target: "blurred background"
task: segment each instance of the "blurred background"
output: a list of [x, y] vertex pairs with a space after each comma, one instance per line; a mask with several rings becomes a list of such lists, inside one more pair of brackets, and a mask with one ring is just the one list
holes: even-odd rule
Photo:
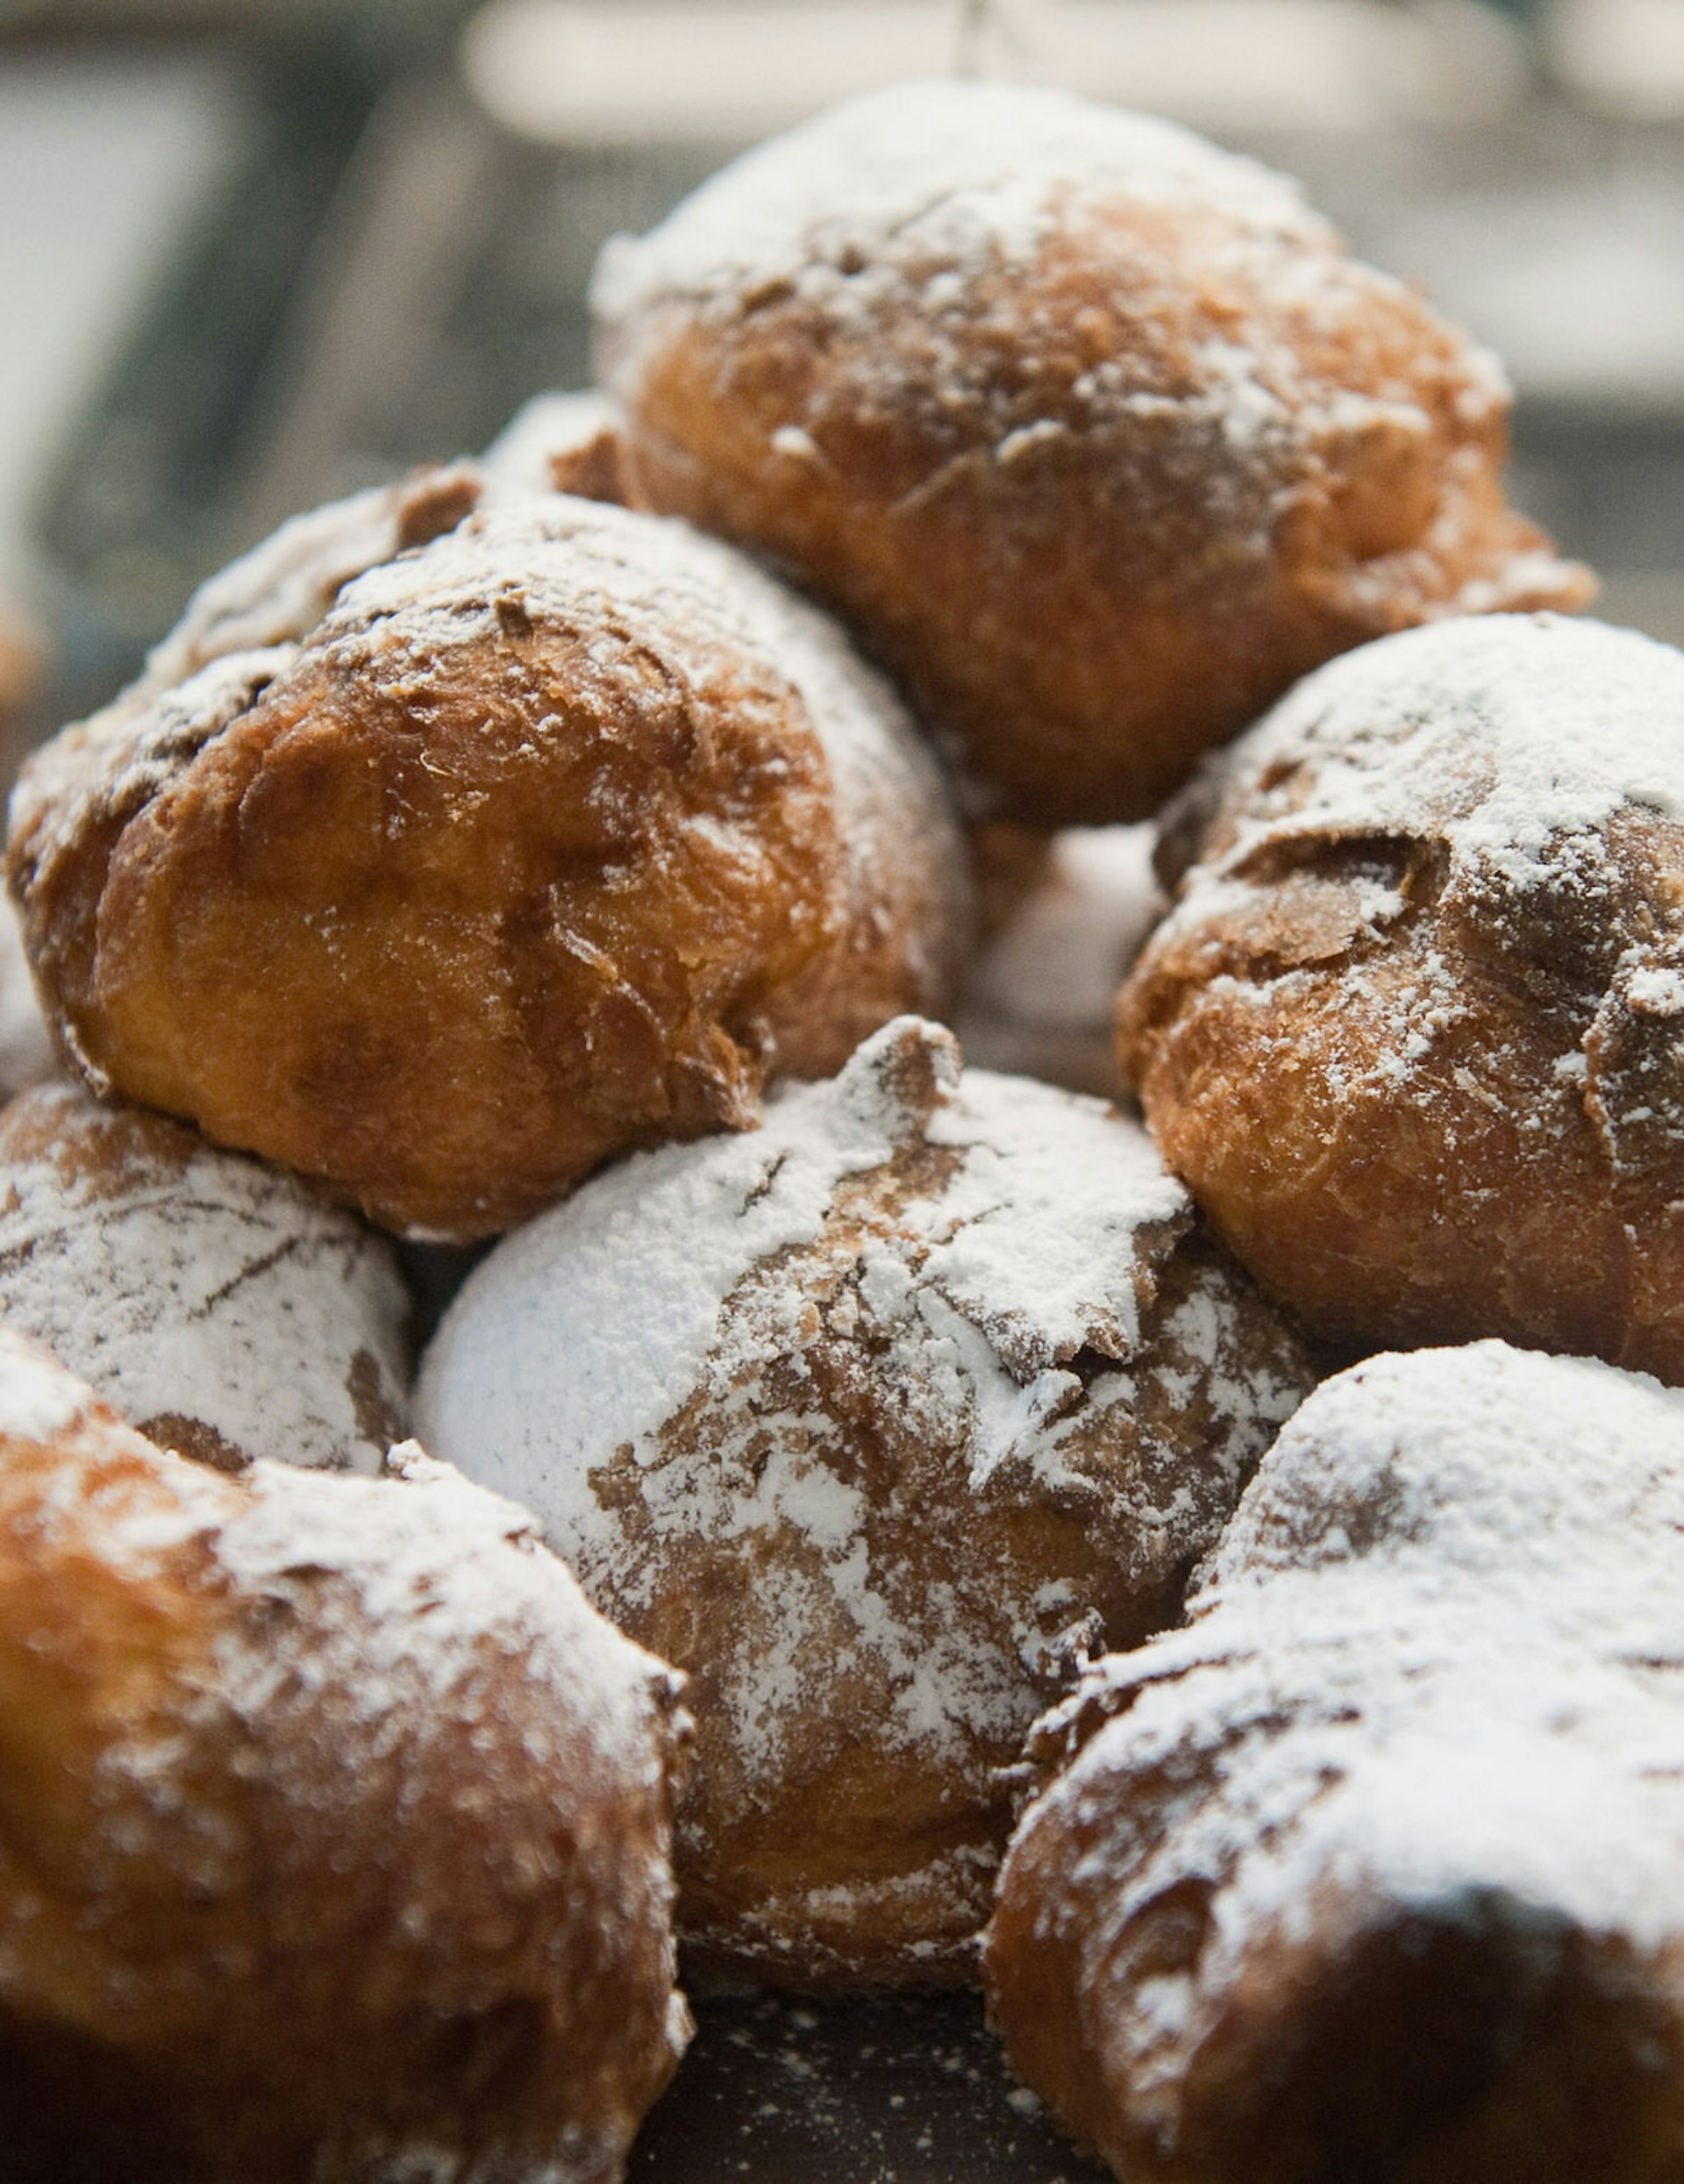
[[1518, 388], [1514, 497], [1604, 575], [1604, 614], [1684, 641], [1684, 0], [0, 0], [0, 718], [13, 746], [111, 696], [203, 575], [296, 510], [432, 458], [482, 447], [531, 395], [589, 378], [584, 284], [600, 242], [617, 228], [642, 229], [733, 150], [848, 91], [902, 75], [956, 71], [1041, 80], [1168, 114], [1297, 174], [1366, 256], [1415, 282], [1502, 354]]

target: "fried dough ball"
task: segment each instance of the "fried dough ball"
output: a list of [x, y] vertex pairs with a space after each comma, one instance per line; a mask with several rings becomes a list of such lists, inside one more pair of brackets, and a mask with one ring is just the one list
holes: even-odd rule
[[389, 1242], [284, 1173], [212, 1146], [169, 1119], [61, 1082], [33, 1088], [0, 1111], [0, 1321], [41, 1343], [136, 1428], [161, 1445], [232, 1470], [259, 1455], [319, 1467], [375, 1472], [406, 1428], [408, 1297]]
[[1684, 1379], [1684, 655], [1634, 633], [1542, 617], [1466, 620], [1388, 639], [1320, 670], [1245, 738], [1168, 831], [1171, 860], [1192, 853], [1176, 908], [1151, 939], [1119, 1002], [1120, 1052], [1160, 1148], [1243, 1262], [1324, 1336], [1372, 1348], [1494, 1334]]
[[1289, 182], [1168, 124], [1033, 88], [957, 82], [903, 85], [853, 101], [736, 161], [642, 239], [610, 243], [594, 284], [602, 377], [625, 408], [630, 478], [639, 498], [767, 554], [843, 612], [959, 751], [980, 802], [1044, 825], [1145, 817], [1190, 769], [1200, 751], [1240, 730], [1299, 675], [1346, 646], [1444, 613], [1580, 603], [1589, 587], [1502, 498], [1509, 391], [1496, 367], [1400, 283], [1355, 261]]
[[353, 2184], [425, 2176], [443, 2184], [610, 2184], [641, 2115], [673, 2071], [687, 2022], [672, 1982], [669, 1767], [676, 1731], [671, 1674], [600, 1621], [517, 1512], [410, 1450], [403, 1480], [345, 1479], [260, 1462], [234, 1479], [154, 1448], [32, 1346], [0, 1331], [0, 2113], [8, 2173], [40, 2184]]
[[[1041, 859], [1023, 874], [969, 968], [958, 1028], [967, 1055], [981, 1066], [1022, 1073], [1081, 1092], [1110, 1096], [1119, 1086], [1113, 1021], [1117, 989], [1168, 904], [1152, 866], [1156, 831], [1145, 822], [1128, 826], [1066, 829], [1051, 837], [1040, 836]], [[1020, 830], [989, 829], [990, 836]]]
[[[627, 1146], [752, 1124], [767, 1074], [832, 1070], [868, 1029], [945, 991], [963, 920], [960, 851], [937, 782], [896, 702], [826, 621], [727, 550], [675, 525], [560, 496], [486, 491], [466, 467], [300, 521], [207, 589], [130, 693], [36, 756], [13, 798], [10, 879], [60, 1035], [93, 1084], [193, 1119], [210, 1137], [298, 1169], [388, 1225], [462, 1240], [510, 1226]], [[386, 555], [341, 584], [345, 564], [376, 549]]]
[[1130, 2184], [1314, 2184], [1383, 2178], [1397, 2184], [1674, 2184], [1684, 2159], [1684, 1398], [1645, 1378], [1486, 1342], [1466, 1351], [1381, 1357], [1321, 1387], [1285, 1429], [1243, 1501], [1185, 1629], [1095, 1665], [1075, 1696], [1037, 1729], [1039, 1785], [1006, 1859], [984, 1959], [992, 2011], [1019, 2074]]
[[967, 1978], [1010, 1808], [997, 1773], [1083, 1643], [1124, 1643], [1174, 1618], [1191, 1563], [1210, 1544], [1274, 1427], [1311, 1383], [1300, 1342], [1207, 1238], [1139, 1129], [1093, 1100], [960, 1067], [950, 1034], [910, 1019], [877, 1033], [834, 1081], [785, 1091], [754, 1134], [638, 1157], [500, 1245], [469, 1281], [425, 1360], [417, 1415], [429, 1444], [532, 1507], [599, 1608], [687, 1670], [697, 1731], [696, 1778], [680, 1830], [680, 1931], [704, 1964], [795, 1987], [948, 1984]]
[[0, 1096], [7, 1097], [54, 1077], [61, 1067], [32, 980], [16, 907], [7, 896], [0, 894]]
[[484, 453], [481, 462], [488, 477], [520, 488], [559, 491], [588, 499], [627, 506], [632, 497], [624, 464], [624, 425], [617, 405], [598, 389], [581, 389], [538, 395], [525, 403]]

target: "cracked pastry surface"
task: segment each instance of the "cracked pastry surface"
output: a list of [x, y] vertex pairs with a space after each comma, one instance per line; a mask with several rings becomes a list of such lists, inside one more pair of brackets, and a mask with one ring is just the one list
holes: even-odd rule
[[834, 1081], [781, 1092], [757, 1132], [634, 1158], [509, 1239], [472, 1275], [424, 1360], [416, 1417], [429, 1446], [532, 1506], [596, 1604], [689, 1674], [697, 1762], [680, 1825], [681, 1934], [704, 1962], [793, 1986], [946, 1984], [967, 1977], [1010, 1807], [996, 1774], [1082, 1642], [1124, 1642], [1174, 1617], [1188, 1572], [1232, 1507], [1252, 1462], [1313, 1378], [1298, 1338], [1208, 1238], [1138, 1127], [1095, 1101], [960, 1067], [950, 1034], [910, 1019], [875, 1034]]
[[1469, 619], [1386, 639], [1319, 670], [1234, 748], [1167, 829], [1168, 856], [1183, 861], [1178, 903], [1148, 944], [1118, 1002], [1119, 1049], [1161, 1150], [1245, 1264], [1321, 1334], [1369, 1345], [1498, 1335], [1684, 1379], [1684, 655], [1636, 633], [1544, 616]]
[[1401, 283], [1356, 261], [1290, 182], [1170, 125], [1037, 88], [960, 82], [907, 84], [849, 102], [729, 166], [645, 238], [610, 242], [594, 282], [601, 376], [625, 410], [624, 462], [634, 496], [762, 552], [843, 613], [952, 744], [982, 807], [1048, 826], [1147, 817], [1208, 747], [1242, 729], [1299, 675], [1346, 646], [1444, 613], [1581, 603], [1589, 581], [1505, 504], [1500, 485], [1509, 394], [1497, 366]]
[[34, 1088], [0, 1110], [0, 1321], [41, 1343], [136, 1429], [161, 1445], [232, 1470], [256, 1457], [373, 1474], [407, 1427], [409, 1300], [389, 1241], [282, 1172], [211, 1146], [171, 1119], [116, 1102], [97, 1102], [78, 1084], [63, 1081]]
[[1119, 2174], [1144, 2184], [1305, 2184], [1338, 2176], [1425, 2184], [1499, 2175], [1515, 2184], [1670, 2184], [1684, 2163], [1684, 1401], [1649, 1378], [1487, 1341], [1466, 1349], [1380, 1357], [1321, 1385], [1265, 1457], [1181, 1630], [1102, 1662], [1034, 1733], [1036, 1789], [1005, 1862], [984, 1959], [992, 2012], [1018, 2072]]
[[467, 465], [299, 519], [204, 589], [132, 689], [33, 759], [13, 796], [9, 877], [60, 1038], [93, 1083], [195, 1120], [209, 1136], [302, 1171], [387, 1224], [461, 1239], [505, 1228], [627, 1146], [751, 1123], [767, 1074], [834, 1069], [867, 1030], [945, 991], [964, 917], [961, 856], [933, 771], [893, 696], [828, 622], [723, 546], [661, 520], [563, 496], [488, 488]]
[[11, 2173], [52, 2184], [99, 2176], [121, 2184], [364, 2184], [425, 2175], [440, 2184], [612, 2184], [639, 2117], [673, 2072], [688, 2020], [673, 1985], [669, 1774], [677, 1734], [672, 1674], [596, 1617], [524, 1517], [409, 1448], [400, 1479], [351, 1479], [260, 1462], [234, 1478], [154, 1448], [32, 1346], [0, 1330], [0, 1726], [6, 1823], [0, 1845], [0, 2116]]

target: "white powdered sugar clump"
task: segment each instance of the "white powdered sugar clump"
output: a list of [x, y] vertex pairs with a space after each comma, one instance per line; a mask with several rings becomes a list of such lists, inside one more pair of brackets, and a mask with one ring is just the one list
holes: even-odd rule
[[966, 1073], [960, 1096], [931, 1117], [926, 1142], [962, 1149], [966, 1159], [938, 1201], [938, 1224], [919, 1269], [920, 1284], [979, 1328], [1019, 1380], [1045, 1372], [1087, 1344], [1126, 1360], [1140, 1341], [1138, 1301], [1131, 1281], [1118, 1276], [1152, 1231], [1185, 1222], [1185, 1188], [1166, 1170], [1151, 1140], [1099, 1103], [1046, 1090], [978, 1069]]
[[1325, 244], [1331, 231], [1305, 207], [1295, 183], [1170, 123], [1037, 87], [922, 81], [897, 85], [846, 102], [733, 162], [696, 193], [646, 239], [616, 238], [600, 259], [591, 296], [599, 317], [615, 321], [672, 295], [703, 296], [784, 279], [820, 280], [832, 266], [857, 277], [856, 254], [871, 259], [888, 247], [966, 271], [1030, 263], [1073, 191], [1124, 195], [1146, 205], [1213, 205], [1256, 231]]
[[1036, 1745], [1050, 1770], [1071, 1742], [1080, 1752], [1026, 1813], [1021, 1841], [1068, 1828], [1085, 1844], [1069, 1904], [1045, 1902], [1045, 1931], [1110, 1934], [1183, 1882], [1209, 1893], [1209, 1928], [1195, 1962], [1109, 1997], [1136, 2097], [1180, 2081], [1201, 2041], [1270, 1948], [1309, 1938], [1328, 1918], [1473, 1917], [1560, 1922], [1652, 1950], [1684, 1931], [1684, 1393], [1608, 1366], [1484, 1344], [1376, 1359], [1323, 1385], [1280, 1434], [1223, 1539], [1184, 1629], [1096, 1665], [1075, 1696], [1039, 1726]]
[[207, 1433], [219, 1461], [268, 1455], [305, 1466], [375, 1471], [400, 1424], [407, 1376], [403, 1331], [409, 1305], [389, 1245], [344, 1210], [327, 1205], [288, 1174], [203, 1143], [171, 1123], [123, 1108], [103, 1109], [71, 1085], [42, 1086], [11, 1110], [0, 1128], [0, 1318], [39, 1341], [130, 1422], [168, 1437]]

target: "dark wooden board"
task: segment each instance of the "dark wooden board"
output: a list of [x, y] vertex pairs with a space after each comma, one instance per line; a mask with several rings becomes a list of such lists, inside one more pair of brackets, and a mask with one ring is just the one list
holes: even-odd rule
[[974, 1994], [820, 2002], [771, 1995], [715, 1995], [692, 1997], [698, 2032], [676, 2078], [649, 2117], [628, 2166], [632, 2184], [1095, 2184], [1105, 2174], [1055, 2132], [1033, 2096], [1014, 2084]]

